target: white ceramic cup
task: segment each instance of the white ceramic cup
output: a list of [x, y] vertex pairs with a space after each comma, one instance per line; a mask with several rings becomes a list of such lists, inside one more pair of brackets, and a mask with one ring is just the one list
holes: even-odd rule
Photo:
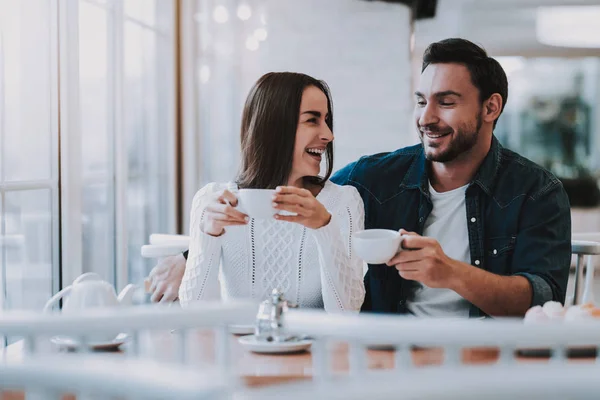
[[401, 246], [404, 236], [397, 231], [384, 229], [368, 229], [354, 233], [352, 239], [354, 251], [361, 259], [370, 264], [384, 264], [393, 258], [396, 254], [402, 250]]
[[276, 193], [275, 190], [269, 189], [241, 189], [236, 193], [238, 200], [238, 204], [237, 206], [238, 210], [248, 215], [249, 217], [257, 219], [272, 219], [279, 211], [273, 207], [273, 197]]

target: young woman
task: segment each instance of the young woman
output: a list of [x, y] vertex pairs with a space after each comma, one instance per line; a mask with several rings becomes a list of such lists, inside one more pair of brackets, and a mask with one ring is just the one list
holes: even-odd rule
[[[194, 198], [191, 213], [189, 254], [179, 294], [182, 307], [194, 301], [218, 298], [242, 298], [265, 299], [275, 287], [282, 290], [287, 299], [303, 307], [324, 308], [328, 311], [360, 309], [364, 299], [363, 262], [354, 255], [351, 246], [351, 233], [364, 228], [364, 211], [362, 199], [354, 187], [337, 185], [329, 181], [333, 163], [333, 114], [329, 89], [325, 83], [303, 74], [286, 72], [264, 74], [251, 90], [243, 110], [241, 130], [241, 169], [234, 183], [210, 183], [200, 190]], [[251, 219], [237, 209], [236, 191], [243, 188], [277, 189], [273, 199], [274, 208], [288, 212], [267, 220]], [[322, 158], [326, 160], [326, 176], [319, 177]]]

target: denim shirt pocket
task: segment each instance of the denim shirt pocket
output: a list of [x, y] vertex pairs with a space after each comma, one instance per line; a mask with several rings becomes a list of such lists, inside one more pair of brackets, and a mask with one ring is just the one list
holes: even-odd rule
[[505, 274], [509, 273], [509, 268], [511, 264], [512, 256], [514, 251], [516, 240], [516, 235], [512, 235], [508, 236], [488, 238], [486, 245], [487, 270], [494, 273], [501, 274]]

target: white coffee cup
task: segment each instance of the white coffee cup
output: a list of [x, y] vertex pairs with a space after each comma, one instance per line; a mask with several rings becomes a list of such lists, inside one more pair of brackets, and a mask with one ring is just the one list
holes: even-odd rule
[[249, 217], [257, 219], [272, 219], [279, 211], [273, 207], [273, 197], [276, 193], [275, 190], [269, 189], [241, 189], [236, 193], [238, 200], [238, 204], [237, 206], [238, 210], [248, 215]]
[[354, 233], [352, 239], [354, 251], [361, 259], [370, 264], [384, 264], [393, 258], [396, 254], [402, 250], [401, 246], [404, 236], [397, 231], [384, 229], [368, 229]]

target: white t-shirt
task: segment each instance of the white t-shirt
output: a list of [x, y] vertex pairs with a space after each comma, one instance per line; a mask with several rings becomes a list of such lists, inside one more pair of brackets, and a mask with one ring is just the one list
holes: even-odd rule
[[[438, 193], [429, 183], [429, 189], [433, 207], [424, 227], [423, 236], [435, 238], [440, 244], [445, 254], [450, 258], [470, 264], [471, 263], [469, 246], [465, 196], [468, 185], [446, 192]], [[419, 282], [412, 302], [407, 302], [408, 310], [416, 316], [445, 317], [469, 317], [469, 303], [457, 293], [449, 289], [431, 288]]]

